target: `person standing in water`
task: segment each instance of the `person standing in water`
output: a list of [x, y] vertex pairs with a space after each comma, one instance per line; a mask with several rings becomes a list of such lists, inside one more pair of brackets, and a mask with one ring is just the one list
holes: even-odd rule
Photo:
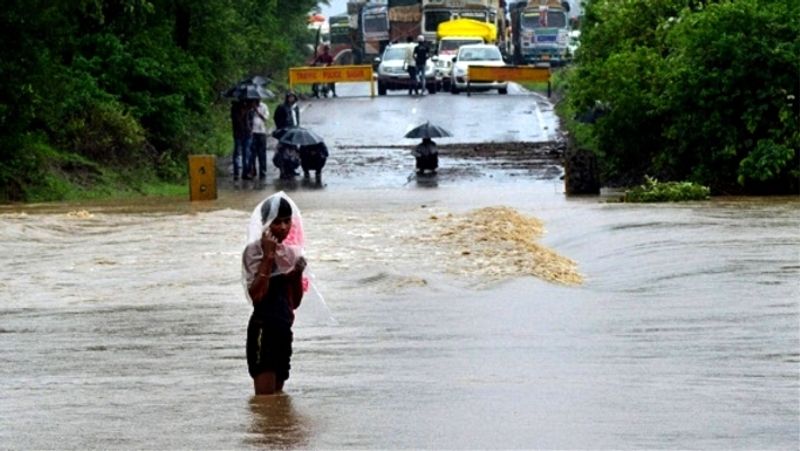
[[[282, 191], [264, 200], [254, 213], [257, 222], [255, 230], [260, 231], [260, 237], [251, 241], [243, 252], [243, 278], [248, 299], [252, 302], [253, 310], [247, 329], [246, 351], [249, 375], [253, 378], [255, 395], [267, 395], [281, 392], [289, 374], [292, 351], [294, 312], [300, 305], [304, 291], [303, 273], [307, 264], [302, 254], [302, 222], [297, 208]], [[254, 222], [251, 217], [251, 232]]]

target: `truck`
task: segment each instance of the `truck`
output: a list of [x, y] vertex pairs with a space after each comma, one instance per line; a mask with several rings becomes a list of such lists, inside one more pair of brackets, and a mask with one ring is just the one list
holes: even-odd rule
[[568, 1], [548, 0], [540, 0], [536, 2], [523, 2], [514, 4], [510, 10], [512, 35], [511, 44], [514, 63], [518, 65], [548, 63], [552, 66], [562, 65], [568, 61], [569, 57], [570, 21], [568, 15], [571, 6]]
[[496, 26], [490, 23], [469, 19], [457, 19], [440, 23], [437, 30], [437, 49], [435, 58], [436, 78], [442, 80], [442, 90], [450, 90], [451, 73], [453, 59], [462, 45], [496, 43], [498, 34]]
[[388, 6], [386, 0], [376, 0], [372, 1], [360, 0], [350, 0], [347, 4], [347, 13], [349, 17], [350, 34], [352, 43], [353, 63], [360, 64], [370, 62], [381, 54], [383, 50], [390, 41], [389, 30]]
[[400, 43], [405, 42], [409, 38], [416, 41], [417, 37], [421, 32], [421, 23], [422, 17], [420, 0], [388, 0], [390, 31], [390, 38], [392, 43]]
[[441, 23], [460, 18], [466, 18], [493, 24], [498, 26], [498, 20], [502, 20], [503, 14], [497, 14], [500, 7], [500, 0], [422, 0], [422, 10], [421, 33], [427, 41], [432, 42], [437, 38], [437, 34], [438, 28]]
[[351, 26], [350, 16], [344, 14], [329, 17], [329, 30], [330, 52], [334, 59], [334, 64], [354, 64], [354, 54], [353, 50], [354, 46], [355, 31]]

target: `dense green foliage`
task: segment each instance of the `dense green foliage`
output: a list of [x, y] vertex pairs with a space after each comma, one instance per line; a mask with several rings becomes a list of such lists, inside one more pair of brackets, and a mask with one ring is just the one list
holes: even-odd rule
[[594, 112], [594, 121], [572, 127], [600, 157], [604, 177], [607, 183], [637, 183], [648, 173], [662, 180], [687, 180], [709, 186], [717, 193], [747, 192], [754, 193], [798, 192], [800, 171], [800, 2], [793, 0], [591, 0], [586, 8], [576, 66], [569, 72], [569, 111], [581, 113]]
[[68, 198], [72, 192], [118, 181], [122, 187], [161, 181], [179, 181], [185, 176], [186, 156], [191, 153], [219, 153], [230, 128], [224, 118], [227, 113], [226, 102], [218, 97], [220, 92], [246, 75], [269, 74], [282, 79], [286, 69], [302, 59], [311, 36], [306, 27], [306, 14], [317, 0], [75, 0], [11, 0], [1, 7], [0, 86], [0, 201]]
[[710, 192], [710, 188], [690, 182], [660, 182], [657, 180], [646, 176], [643, 184], [626, 191], [623, 200], [626, 202], [673, 202], [697, 200], [704, 200], [709, 198]]

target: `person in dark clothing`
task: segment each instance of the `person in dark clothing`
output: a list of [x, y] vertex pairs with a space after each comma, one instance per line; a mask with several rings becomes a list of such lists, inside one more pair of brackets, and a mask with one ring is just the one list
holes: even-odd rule
[[253, 379], [255, 395], [267, 395], [282, 391], [285, 381], [289, 378], [290, 363], [292, 352], [294, 310], [298, 308], [302, 300], [304, 291], [303, 273], [307, 264], [302, 254], [302, 243], [295, 242], [294, 237], [302, 234], [302, 230], [297, 231], [291, 229], [296, 226], [301, 229], [302, 221], [295, 219], [294, 214], [299, 218], [299, 211], [295, 212], [289, 199], [281, 192], [267, 198], [260, 206], [261, 223], [263, 227], [260, 239], [256, 239], [246, 246], [242, 256], [244, 278], [248, 297], [253, 303], [253, 312], [248, 323], [246, 347], [248, 371]]
[[300, 147], [299, 152], [301, 161], [301, 165], [304, 172], [304, 178], [310, 178], [310, 171], [315, 171], [315, 177], [318, 183], [321, 181], [321, 172], [326, 162], [329, 152], [326, 145], [323, 143], [319, 143], [319, 144]]
[[426, 89], [426, 64], [430, 55], [430, 51], [423, 35], [418, 35], [418, 43], [413, 52], [413, 55], [417, 69], [418, 85], [420, 90], [420, 94], [424, 96]]
[[273, 163], [279, 171], [279, 177], [282, 179], [290, 179], [295, 176], [299, 175], [297, 169], [302, 163], [301, 157], [296, 147], [279, 143], [273, 158]]
[[[408, 83], [409, 90], [408, 91], [409, 95], [416, 94], [418, 94], [418, 87], [417, 68], [414, 56], [414, 47], [410, 45], [405, 49], [404, 60], [404, 65], [409, 76]], [[410, 36], [405, 39], [408, 44], [413, 44], [413, 40]]]
[[[324, 67], [333, 65], [334, 61], [333, 57], [330, 54], [330, 47], [324, 44], [322, 53], [315, 58], [313, 62], [313, 66], [320, 66]], [[335, 83], [327, 83], [326, 85], [327, 91], [324, 88], [316, 83], [312, 85], [312, 89], [315, 98], [320, 98], [320, 93], [321, 91], [326, 98], [329, 90], [331, 92], [333, 97], [337, 97], [335, 86]]]
[[416, 159], [416, 164], [417, 174], [422, 175], [426, 170], [430, 170], [432, 174], [436, 174], [436, 170], [438, 167], [438, 151], [436, 147], [436, 143], [430, 138], [423, 138], [423, 141], [414, 148], [412, 154]]
[[297, 97], [295, 93], [291, 91], [286, 93], [284, 102], [277, 107], [274, 116], [274, 122], [277, 130], [300, 126], [300, 115], [299, 108], [297, 105]]
[[238, 179], [241, 174], [245, 179], [248, 175], [247, 167], [250, 159], [249, 151], [250, 153], [253, 127], [252, 118], [250, 115], [250, 105], [248, 101], [244, 100], [237, 100], [232, 103], [230, 111], [234, 141], [234, 148], [232, 156], [233, 174], [234, 180]]
[[[277, 107], [274, 116], [275, 129], [272, 136], [279, 140], [288, 128], [297, 127], [300, 125], [300, 113], [297, 104], [297, 97], [294, 92], [290, 91], [286, 93], [284, 102]], [[300, 164], [299, 156], [293, 147], [284, 145], [279, 142], [273, 157], [273, 164], [279, 169], [281, 178], [288, 178], [298, 175], [296, 171]]]

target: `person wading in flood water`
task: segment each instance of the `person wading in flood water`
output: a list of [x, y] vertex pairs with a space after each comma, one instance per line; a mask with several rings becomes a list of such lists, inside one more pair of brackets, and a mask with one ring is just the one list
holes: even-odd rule
[[251, 238], [243, 253], [243, 279], [248, 299], [252, 302], [253, 310], [247, 330], [246, 353], [249, 373], [254, 380], [255, 395], [266, 395], [280, 392], [289, 376], [292, 351], [294, 312], [299, 306], [303, 297], [304, 289], [308, 282], [302, 275], [307, 265], [303, 253], [303, 237], [302, 222], [299, 210], [282, 191], [269, 197], [256, 207], [251, 218], [249, 233]]

